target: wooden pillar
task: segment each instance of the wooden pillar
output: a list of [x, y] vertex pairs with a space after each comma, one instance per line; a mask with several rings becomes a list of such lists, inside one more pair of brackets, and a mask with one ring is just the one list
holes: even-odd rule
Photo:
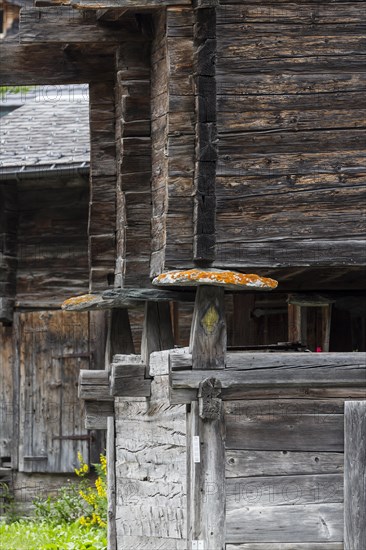
[[150, 354], [155, 351], [160, 351], [174, 348], [174, 341], [171, 318], [170, 306], [169, 302], [159, 302], [145, 301], [145, 312], [141, 348], [141, 354], [143, 362], [148, 366], [149, 362]]
[[116, 518], [116, 484], [115, 461], [115, 422], [114, 417], [108, 417], [107, 426], [107, 477], [108, 499], [108, 523], [107, 528], [108, 550], [117, 550]]
[[366, 401], [345, 401], [345, 408], [344, 419], [345, 424], [344, 467], [344, 550], [362, 550], [366, 548]]
[[198, 285], [191, 329], [190, 347], [192, 354], [193, 369], [212, 369], [225, 368], [225, 363], [227, 338], [225, 312], [224, 288], [214, 286]]
[[106, 363], [108, 369], [114, 355], [119, 354], [134, 354], [135, 352], [130, 323], [128, 310], [124, 308], [111, 309], [110, 315], [106, 349]]
[[199, 402], [192, 402], [190, 412], [188, 416], [188, 474], [189, 478], [188, 495], [188, 527], [189, 549], [221, 550], [225, 549], [225, 463], [224, 424], [221, 403], [219, 396], [221, 389], [215, 379], [207, 379], [201, 383], [199, 393]]

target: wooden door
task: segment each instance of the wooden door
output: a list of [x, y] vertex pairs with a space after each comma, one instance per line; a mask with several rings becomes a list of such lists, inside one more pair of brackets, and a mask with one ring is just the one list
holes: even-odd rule
[[19, 390], [20, 394], [19, 419], [19, 471], [28, 472], [72, 472], [77, 463], [77, 452], [81, 452], [87, 462], [89, 457], [89, 436], [84, 427], [84, 410], [82, 401], [78, 399], [77, 388], [79, 369], [88, 369], [90, 364], [88, 313], [73, 313], [57, 311], [23, 313], [19, 315]]

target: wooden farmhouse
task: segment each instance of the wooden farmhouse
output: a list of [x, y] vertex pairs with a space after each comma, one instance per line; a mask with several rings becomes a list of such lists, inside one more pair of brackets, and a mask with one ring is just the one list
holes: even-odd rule
[[[90, 163], [86, 172], [46, 174], [45, 181], [8, 177], [6, 164], [1, 165], [0, 233], [3, 240], [0, 262], [1, 373], [16, 410], [16, 432], [8, 426], [7, 442], [15, 432], [18, 440], [1, 451], [7, 459], [11, 445], [18, 450], [11, 462], [18, 472], [60, 473], [64, 451], [69, 458], [82, 445], [90, 460], [106, 434], [108, 469], [108, 550], [366, 550], [366, 297], [365, 181], [366, 72], [366, 2], [220, 0], [37, 0], [21, 10], [18, 40], [0, 43], [0, 84], [44, 87], [84, 84], [89, 86]], [[81, 110], [70, 104], [64, 112], [74, 123], [63, 128], [62, 142], [50, 140], [43, 148], [50, 165], [61, 164], [65, 146], [71, 165], [77, 164]], [[56, 409], [71, 420], [60, 433], [52, 436], [45, 412], [22, 423], [23, 403], [36, 403], [53, 390], [61, 398]], [[67, 402], [74, 376], [79, 377], [79, 404]], [[21, 246], [35, 245], [45, 252], [27, 259]], [[57, 334], [52, 343], [52, 320], [57, 318]], [[47, 123], [37, 131], [45, 137]], [[85, 425], [79, 425], [85, 408]]]

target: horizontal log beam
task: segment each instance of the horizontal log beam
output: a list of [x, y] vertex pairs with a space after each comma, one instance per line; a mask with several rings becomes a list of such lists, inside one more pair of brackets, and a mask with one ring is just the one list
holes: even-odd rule
[[137, 20], [133, 15], [126, 15], [123, 20], [116, 22], [98, 20], [96, 11], [82, 11], [66, 6], [50, 7], [22, 9], [20, 13], [20, 42], [24, 44], [29, 43], [107, 43], [118, 44], [123, 41], [136, 42], [143, 40], [143, 36], [139, 31]]
[[152, 301], [161, 302], [171, 301], [194, 302], [195, 298], [195, 292], [187, 291], [178, 291], [158, 289], [128, 288], [125, 289], [105, 291], [102, 295], [104, 299], [116, 304], [115, 307], [120, 307], [119, 303], [122, 305], [127, 301]]
[[96, 82], [101, 82], [114, 79], [115, 47], [105, 45], [102, 51], [101, 47], [96, 48], [90, 45], [86, 46], [80, 46], [64, 44], [50, 45], [46, 48], [41, 45], [22, 45], [6, 42], [0, 44], [0, 85], [46, 85], [69, 84]]
[[145, 378], [146, 365], [142, 363], [141, 355], [130, 355], [115, 355], [111, 364], [110, 387], [110, 394], [115, 397], [149, 397], [151, 394], [151, 380]]
[[79, 390], [78, 395], [80, 399], [95, 401], [112, 401], [113, 397], [110, 396], [109, 385], [109, 372], [106, 370], [80, 370], [79, 379]]
[[[326, 390], [351, 388], [360, 389], [366, 396], [366, 353], [324, 353], [320, 354], [300, 353], [228, 353], [226, 369], [210, 371], [210, 376], [218, 379], [222, 385], [222, 396], [224, 400], [249, 391], [256, 390], [265, 392], [269, 390], [280, 393], [283, 389], [292, 390], [328, 388]], [[170, 354], [171, 374], [171, 402], [176, 403], [189, 402], [197, 398], [197, 392], [199, 385], [207, 376], [207, 371], [193, 370], [183, 370], [185, 364], [187, 369], [191, 369], [192, 361], [191, 355]]]
[[165, 6], [184, 5], [191, 5], [191, 0], [70, 0], [71, 5], [78, 8], [99, 8], [97, 9], [106, 8], [130, 8], [134, 9], [143, 8], [147, 8], [151, 9], [156, 8], [160, 8]]

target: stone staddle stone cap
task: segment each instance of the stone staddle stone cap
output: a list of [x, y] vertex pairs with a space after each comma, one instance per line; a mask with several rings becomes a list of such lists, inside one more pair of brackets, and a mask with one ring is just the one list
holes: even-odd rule
[[276, 288], [279, 283], [275, 280], [254, 274], [244, 274], [238, 272], [214, 269], [206, 270], [194, 268], [196, 269], [171, 271], [161, 274], [153, 279], [152, 283], [158, 286], [171, 287], [194, 286], [207, 285], [223, 287], [229, 290], [246, 290], [250, 289], [265, 290], [272, 290]]

